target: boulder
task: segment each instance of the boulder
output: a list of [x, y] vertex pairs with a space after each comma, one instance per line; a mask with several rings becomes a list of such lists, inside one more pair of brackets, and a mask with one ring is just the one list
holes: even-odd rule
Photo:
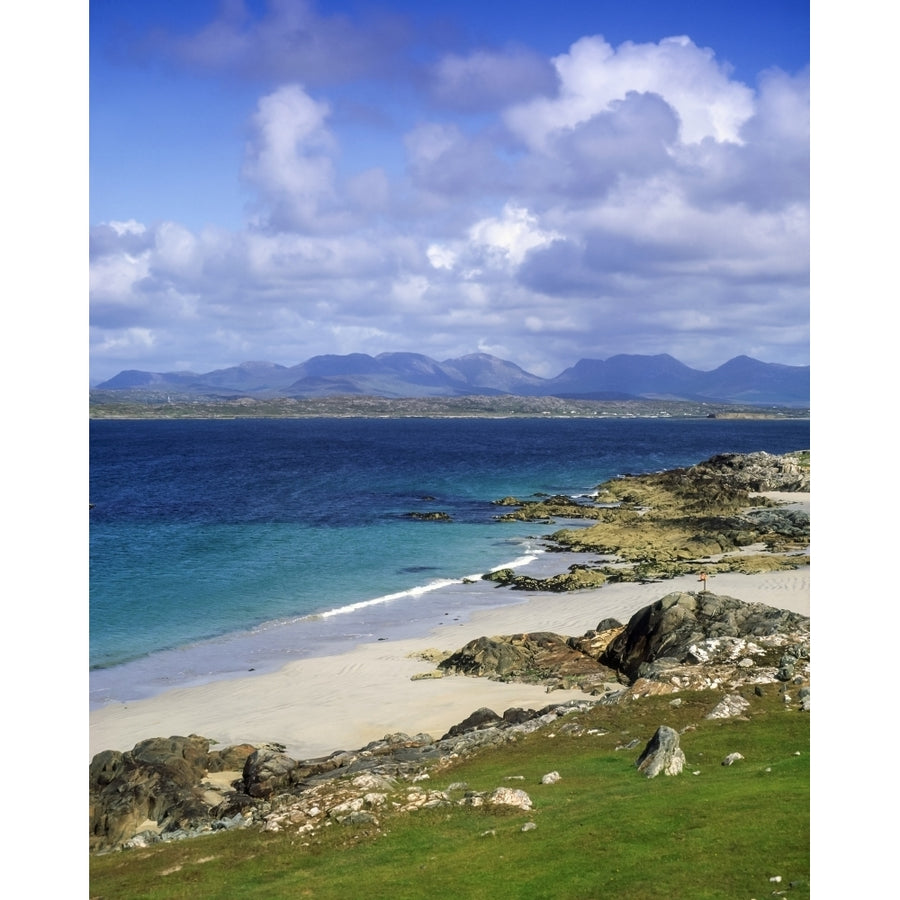
[[486, 803], [489, 805], [513, 806], [525, 810], [530, 810], [532, 807], [532, 802], [530, 796], [524, 791], [520, 789], [514, 789], [506, 787], [497, 787], [486, 799]]
[[677, 732], [669, 726], [664, 725], [659, 727], [653, 737], [635, 763], [638, 770], [648, 778], [653, 778], [662, 773], [668, 776], [681, 774], [685, 761], [685, 756], [679, 745], [679, 737]]
[[195, 735], [185, 737], [153, 738], [140, 742], [129, 752], [107, 750], [95, 755], [90, 766], [89, 798], [90, 802], [90, 847], [94, 852], [119, 846], [139, 832], [150, 829], [164, 833], [192, 827], [208, 818], [209, 809], [202, 801], [200, 782], [208, 769], [208, 739]]
[[254, 750], [246, 760], [243, 771], [244, 792], [251, 797], [265, 798], [276, 792], [289, 788], [292, 782], [292, 773], [298, 768], [298, 762], [283, 752], [272, 748], [266, 747]]
[[692, 661], [692, 650], [707, 639], [736, 636], [757, 637], [808, 630], [809, 618], [787, 610], [781, 610], [759, 603], [746, 603], [737, 599], [708, 592], [673, 592], [637, 612], [622, 631], [609, 644], [599, 660], [632, 680], [640, 676], [642, 665], [665, 657], [683, 663]]

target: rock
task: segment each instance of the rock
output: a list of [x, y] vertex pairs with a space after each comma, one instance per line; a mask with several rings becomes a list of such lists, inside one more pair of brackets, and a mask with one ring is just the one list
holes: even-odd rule
[[682, 663], [690, 661], [697, 646], [710, 639], [739, 636], [744, 637], [765, 636], [809, 630], [809, 618], [793, 612], [778, 609], [759, 603], [746, 603], [740, 600], [707, 592], [673, 592], [637, 612], [619, 635], [612, 640], [600, 658], [601, 662], [633, 680], [641, 674], [641, 666], [661, 658], [670, 658]]
[[656, 777], [661, 772], [668, 776], [681, 774], [685, 761], [685, 756], [679, 745], [679, 737], [677, 732], [669, 726], [664, 725], [659, 727], [657, 731], [635, 763], [638, 770], [648, 778]]
[[268, 748], [263, 748], [254, 751], [247, 759], [243, 771], [244, 792], [253, 798], [266, 798], [274, 792], [286, 789], [292, 784], [292, 775], [298, 766], [298, 762], [285, 753]]
[[452, 726], [447, 733], [443, 736], [442, 740], [464, 734], [473, 731], [480, 730], [494, 726], [504, 720], [492, 710], [483, 706], [474, 712], [464, 720], [456, 725]]
[[739, 695], [731, 694], [723, 698], [705, 718], [710, 719], [718, 719], [735, 717], [741, 715], [750, 706], [749, 701]]
[[487, 805], [496, 805], [511, 806], [526, 810], [532, 810], [532, 802], [530, 796], [523, 790], [504, 787], [497, 787], [486, 799]]
[[510, 708], [505, 710], [502, 717], [504, 721], [510, 724], [520, 724], [528, 721], [534, 718], [537, 714], [534, 710], [530, 709], [516, 708]]
[[234, 771], [242, 771], [247, 759], [256, 749], [253, 745], [247, 743], [210, 751], [208, 757], [208, 772]]
[[546, 774], [541, 778], [541, 784], [554, 784], [560, 781], [561, 777], [558, 771], [553, 771]]
[[534, 632], [494, 638], [481, 637], [471, 641], [439, 664], [439, 669], [460, 674], [488, 677], [497, 680], [514, 680], [536, 683], [547, 681], [554, 684], [573, 681], [590, 686], [602, 682], [615, 681], [616, 673], [590, 655], [590, 639], [570, 639], [550, 632]]
[[93, 852], [118, 847], [147, 829], [147, 823], [153, 824], [155, 833], [167, 834], [209, 823], [209, 807], [203, 802], [199, 785], [208, 770], [210, 740], [196, 735], [148, 739], [137, 744], [129, 752], [103, 751], [93, 758], [90, 767], [89, 795], [90, 805], [90, 847]]

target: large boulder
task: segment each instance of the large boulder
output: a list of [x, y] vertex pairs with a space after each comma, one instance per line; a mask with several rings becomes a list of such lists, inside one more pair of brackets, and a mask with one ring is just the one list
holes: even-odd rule
[[202, 802], [199, 784], [208, 767], [209, 740], [195, 735], [187, 737], [156, 738], [143, 741], [126, 753], [109, 750], [96, 754], [90, 765], [90, 846], [93, 851], [119, 846], [145, 827], [158, 832], [172, 831], [196, 825], [208, 816], [208, 807]]
[[648, 665], [664, 659], [679, 663], [697, 662], [693, 655], [697, 645], [714, 638], [739, 637], [762, 637], [782, 633], [793, 633], [809, 629], [809, 618], [794, 612], [778, 609], [759, 603], [748, 603], [731, 597], [705, 592], [673, 592], [635, 613], [624, 629], [607, 646], [600, 659], [602, 663], [620, 672], [632, 681], [644, 674]]

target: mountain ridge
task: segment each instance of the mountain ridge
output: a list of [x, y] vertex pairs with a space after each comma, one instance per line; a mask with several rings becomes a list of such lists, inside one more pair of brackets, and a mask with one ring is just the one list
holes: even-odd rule
[[387, 352], [372, 356], [363, 353], [317, 355], [293, 366], [254, 361], [205, 373], [125, 370], [94, 387], [99, 391], [148, 389], [177, 391], [202, 397], [304, 398], [353, 395], [392, 398], [408, 398], [512, 395], [530, 397], [554, 396], [570, 399], [661, 399], [753, 405], [808, 406], [810, 397], [810, 367], [762, 362], [742, 354], [709, 371], [695, 370], [669, 355], [618, 354], [605, 360], [583, 358], [551, 379], [534, 375], [512, 362], [482, 352], [439, 361], [415, 352]]

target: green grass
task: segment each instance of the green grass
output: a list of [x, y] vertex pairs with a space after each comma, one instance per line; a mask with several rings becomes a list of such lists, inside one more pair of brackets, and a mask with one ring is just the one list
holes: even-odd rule
[[[596, 735], [544, 731], [437, 772], [420, 786], [438, 790], [462, 780], [473, 790], [490, 790], [501, 785], [523, 788], [535, 802], [532, 812], [462, 807], [380, 815], [380, 827], [332, 825], [311, 836], [289, 831], [273, 834], [244, 830], [92, 858], [90, 897], [159, 900], [171, 898], [392, 898], [599, 900], [686, 900], [760, 898], [780, 889], [786, 897], [809, 898], [809, 715], [784, 708], [773, 685], [762, 699], [746, 691], [751, 707], [746, 720], [704, 720], [721, 693], [684, 693], [682, 707], [671, 708], [670, 697], [645, 699], [620, 707], [603, 707], [559, 721], [607, 731]], [[681, 745], [688, 761], [681, 776], [647, 779], [635, 770], [634, 761], [660, 723], [682, 730]], [[563, 780], [551, 785], [539, 784], [542, 774], [559, 770]], [[736, 750], [746, 758], [729, 767], [720, 765], [723, 758]], [[633, 750], [617, 749], [634, 737], [640, 742]], [[522, 832], [525, 822], [535, 822], [536, 830]], [[768, 879], [780, 874], [779, 885]]]

